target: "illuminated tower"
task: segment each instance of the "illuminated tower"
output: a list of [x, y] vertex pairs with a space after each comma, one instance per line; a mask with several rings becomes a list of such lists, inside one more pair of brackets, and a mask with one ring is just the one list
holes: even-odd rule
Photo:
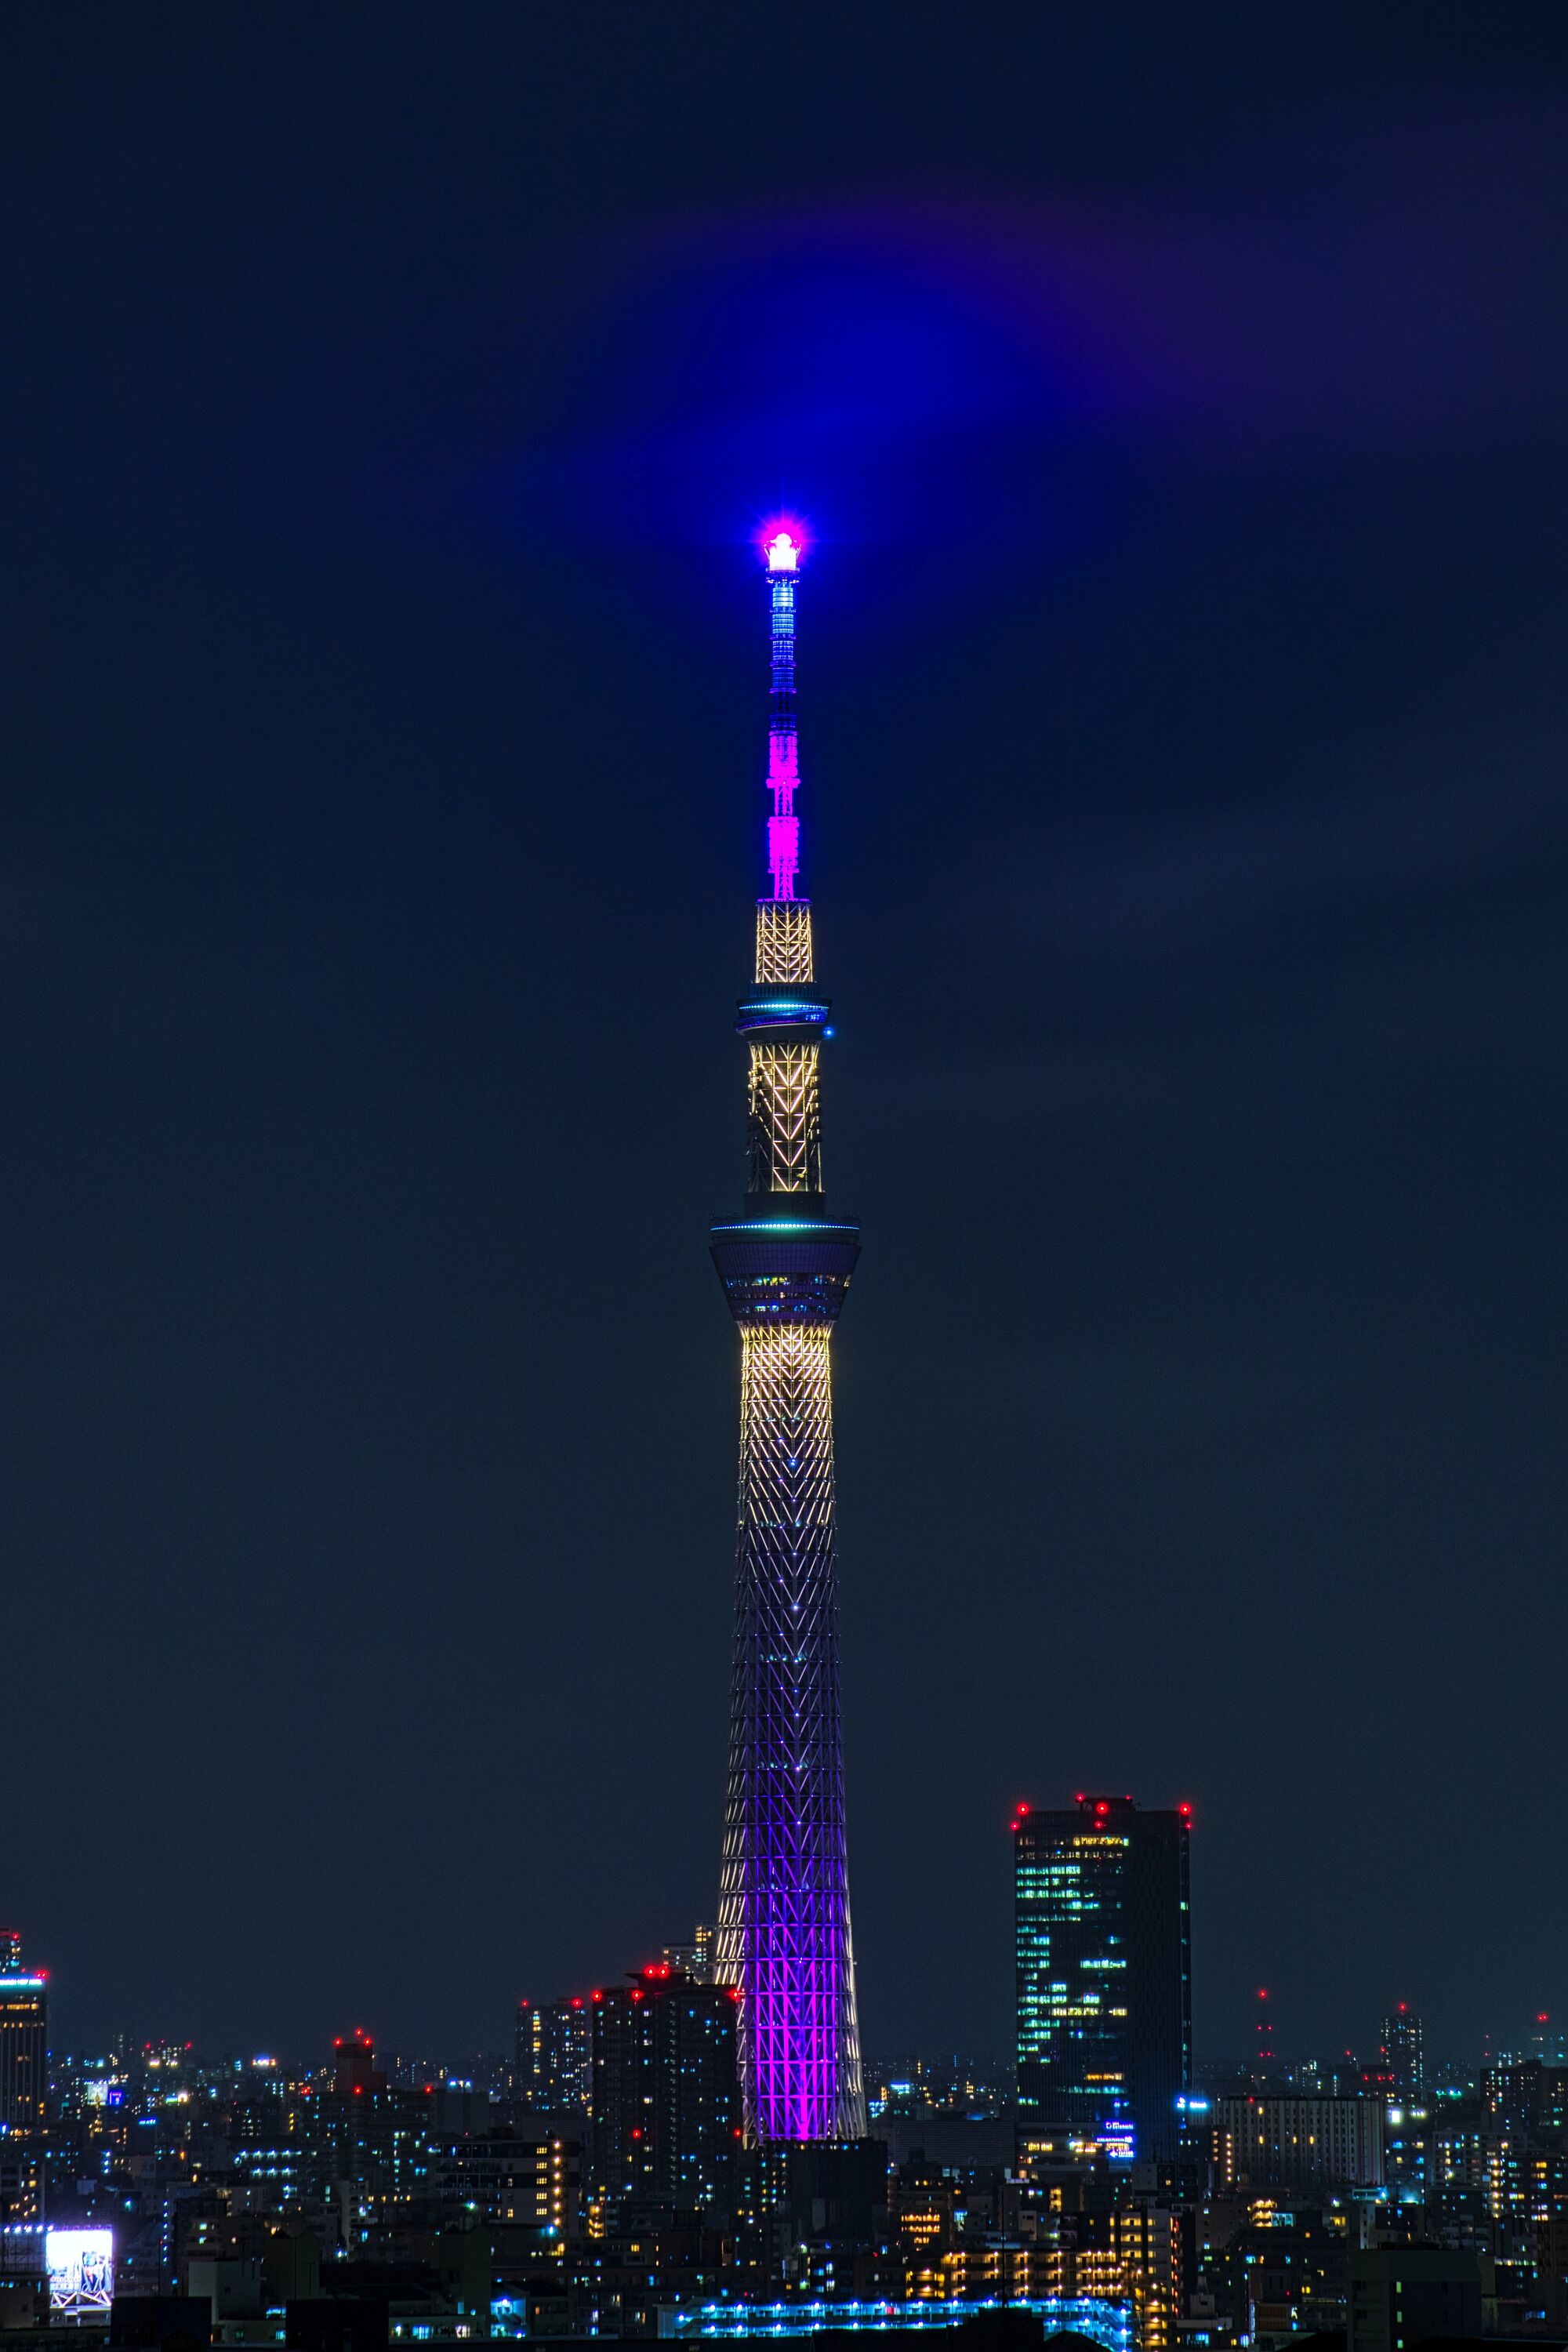
[[711, 1252], [742, 1339], [742, 1402], [734, 1656], [727, 1805], [715, 1976], [741, 1992], [739, 2047], [746, 2134], [752, 2143], [859, 2138], [866, 2134], [848, 1905], [840, 1715], [830, 1349], [833, 1328], [859, 1252], [858, 1225], [827, 1214], [823, 1190], [817, 1075], [830, 1005], [815, 985], [811, 908], [796, 893], [799, 843], [795, 680], [795, 597], [804, 532], [783, 521], [763, 532], [773, 625], [767, 837], [771, 887], [756, 907], [755, 987], [741, 1001], [736, 1026], [750, 1048], [748, 1180], [742, 1213], [712, 1226]]

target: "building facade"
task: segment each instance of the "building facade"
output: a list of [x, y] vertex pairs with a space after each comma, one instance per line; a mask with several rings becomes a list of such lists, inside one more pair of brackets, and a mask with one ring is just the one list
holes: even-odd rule
[[1384, 2105], [1376, 2098], [1271, 2095], [1222, 2097], [1215, 2103], [1215, 2120], [1229, 2142], [1228, 2158], [1237, 2186], [1277, 2189], [1296, 2192], [1383, 2185], [1384, 2178]]
[[753, 2142], [856, 2139], [866, 2132], [848, 1899], [840, 1713], [837, 1580], [830, 1353], [834, 1326], [859, 1253], [858, 1225], [828, 1213], [824, 1188], [818, 1067], [831, 1006], [816, 983], [812, 907], [800, 894], [795, 650], [796, 583], [805, 535], [783, 522], [763, 533], [773, 630], [767, 834], [771, 889], [756, 906], [754, 985], [741, 1001], [736, 1028], [748, 1043], [750, 1112], [746, 1192], [740, 1213], [711, 1227], [710, 1250], [742, 1340], [741, 1450], [730, 1757], [715, 1976], [738, 1993], [744, 2129]]
[[591, 2112], [593, 2025], [590, 2002], [580, 1995], [548, 2003], [519, 2002], [516, 2018], [515, 2095], [521, 2105], [539, 2113]]
[[47, 2102], [47, 1987], [46, 1974], [25, 1969], [19, 1934], [8, 1929], [0, 1933], [0, 2226], [35, 2225], [42, 2221]]
[[1178, 2147], [1192, 2066], [1188, 1810], [1142, 1811], [1130, 1797], [1079, 1797], [1072, 1811], [1020, 1809], [1014, 1821], [1019, 2129], [1022, 2137], [1063, 2134], [1069, 2147], [1126, 2160], [1171, 2157]]
[[727, 2211], [732, 2204], [735, 2163], [742, 2132], [737, 2062], [737, 1997], [731, 1989], [704, 1984], [665, 1962], [640, 1970], [627, 1985], [592, 1995], [594, 2190], [600, 2206], [635, 2204]]
[[558, 2251], [577, 2231], [581, 2207], [582, 2150], [579, 2142], [560, 2135], [533, 2138], [503, 2127], [443, 2143], [437, 2151], [432, 2174], [439, 2199], [473, 2213], [492, 2231], [522, 2232], [544, 2252]]

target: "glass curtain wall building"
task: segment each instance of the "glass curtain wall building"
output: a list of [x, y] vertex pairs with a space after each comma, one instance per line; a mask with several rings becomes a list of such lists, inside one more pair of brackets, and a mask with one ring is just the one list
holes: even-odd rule
[[1082, 2149], [1097, 2147], [1114, 2159], [1163, 2158], [1177, 2152], [1192, 2065], [1188, 1808], [1143, 1812], [1130, 1797], [1079, 1797], [1072, 1811], [1019, 1810], [1014, 1821], [1019, 2129], [1022, 2137], [1057, 2138]]

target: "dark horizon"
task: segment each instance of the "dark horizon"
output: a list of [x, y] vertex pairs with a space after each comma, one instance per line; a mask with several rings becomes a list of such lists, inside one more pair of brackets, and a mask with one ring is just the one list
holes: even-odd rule
[[3, 831], [5, 1469], [12, 1755], [28, 1765], [0, 1903], [51, 1976], [56, 2043], [172, 2038], [308, 2057], [353, 2022], [392, 2049], [505, 2050], [514, 2002], [615, 1978], [713, 1915], [724, 1802], [737, 1360], [705, 1234], [742, 1189], [743, 1053], [731, 1031], [759, 887], [767, 675], [755, 520], [783, 498], [814, 528], [799, 651], [806, 871], [834, 1016], [826, 1187], [867, 1234], [836, 1358], [849, 1865], [866, 2049], [1010, 2047], [1010, 1810], [1093, 1784], [1192, 1804], [1198, 2052], [1247, 2048], [1252, 1989], [1271, 1986], [1283, 2051], [1354, 2044], [1401, 1996], [1456, 2056], [1566, 2008], [1559, 1748], [1564, 963], [1568, 26], [1533, 8], [1100, 14], [970, 9], [961, 39], [889, 11], [756, 29], [685, 5], [660, 29], [543, 24], [479, 0], [465, 10], [7, 11], [14, 401], [1, 451], [13, 678]]

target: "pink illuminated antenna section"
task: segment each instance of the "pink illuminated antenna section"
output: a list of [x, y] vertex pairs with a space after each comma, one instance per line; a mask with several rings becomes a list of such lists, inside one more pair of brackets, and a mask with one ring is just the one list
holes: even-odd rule
[[768, 518], [761, 524], [756, 536], [756, 541], [769, 573], [795, 573], [809, 546], [809, 535], [803, 521], [792, 513], [780, 513]]
[[795, 899], [799, 868], [799, 824], [794, 803], [799, 780], [795, 697], [795, 644], [796, 575], [807, 545], [807, 534], [797, 518], [780, 514], [763, 523], [757, 540], [769, 576], [772, 659], [768, 782], [773, 805], [767, 825], [767, 851], [773, 898], [787, 902]]

